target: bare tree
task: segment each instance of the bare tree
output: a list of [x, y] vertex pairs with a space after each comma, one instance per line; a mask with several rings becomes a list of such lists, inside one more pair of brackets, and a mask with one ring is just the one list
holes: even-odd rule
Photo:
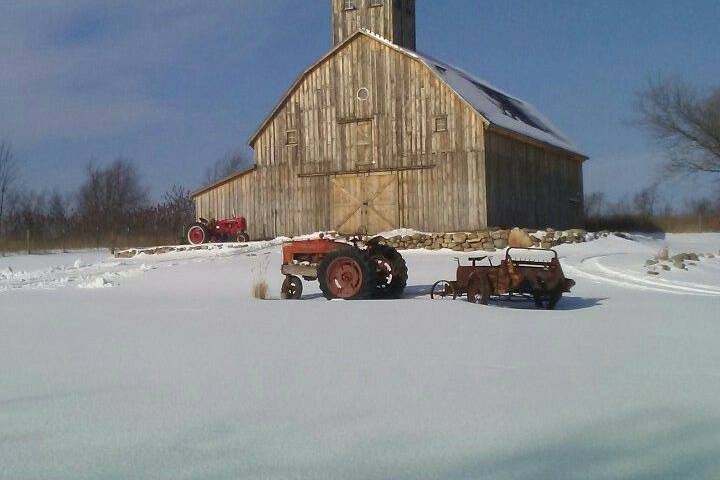
[[188, 190], [179, 185], [173, 185], [163, 196], [163, 202], [162, 207], [166, 210], [169, 222], [171, 223], [173, 231], [182, 233], [182, 228], [195, 220], [195, 206]]
[[702, 232], [704, 229], [704, 219], [708, 217], [711, 213], [713, 209], [712, 200], [705, 198], [701, 198], [697, 199], [694, 199], [687, 202], [687, 208], [690, 213], [697, 216], [698, 222], [698, 232]]
[[658, 185], [655, 184], [642, 190], [633, 196], [633, 202], [637, 214], [646, 219], [652, 217], [656, 211], [656, 206], [659, 200]]
[[233, 152], [218, 160], [206, 169], [204, 183], [211, 184], [245, 169], [249, 167], [251, 163], [244, 155], [239, 152]]
[[18, 167], [14, 156], [8, 143], [4, 141], [0, 143], [0, 238], [2, 237], [3, 229], [3, 223], [6, 205], [6, 201], [11, 189], [18, 178]]
[[638, 94], [637, 106], [641, 122], [659, 142], [669, 150], [669, 159], [666, 167], [669, 174], [695, 174], [709, 173], [720, 174], [720, 87], [716, 88], [707, 95], [703, 95], [687, 83], [677, 78], [649, 81], [645, 89]]
[[96, 244], [100, 241], [101, 235], [110, 234], [114, 237], [119, 233], [118, 228], [129, 213], [145, 205], [148, 197], [147, 191], [142, 185], [136, 168], [128, 159], [118, 158], [106, 168], [98, 167], [92, 163], [88, 166], [86, 179], [80, 188], [78, 196], [78, 209], [81, 216], [85, 219], [86, 223], [95, 232]]
[[595, 192], [585, 196], [584, 203], [585, 214], [586, 218], [596, 218], [600, 216], [604, 213], [606, 205], [605, 192]]

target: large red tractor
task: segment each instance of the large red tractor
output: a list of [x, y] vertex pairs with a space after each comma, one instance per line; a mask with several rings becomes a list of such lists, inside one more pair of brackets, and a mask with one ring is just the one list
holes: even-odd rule
[[324, 296], [328, 299], [336, 298], [349, 300], [373, 298], [399, 298], [403, 293], [407, 284], [408, 272], [405, 260], [397, 250], [382, 243], [382, 236], [363, 242], [357, 237], [341, 241], [321, 237], [320, 239], [289, 242], [283, 245], [283, 264], [281, 270], [286, 277], [282, 287], [281, 294], [283, 299], [301, 299], [303, 287], [301, 278], [310, 281], [318, 280]]
[[188, 227], [186, 236], [188, 243], [195, 245], [199, 245], [210, 242], [212, 243], [221, 242], [248, 242], [250, 238], [246, 231], [247, 229], [247, 223], [244, 217], [234, 218], [220, 220], [199, 218], [199, 221], [192, 224]]

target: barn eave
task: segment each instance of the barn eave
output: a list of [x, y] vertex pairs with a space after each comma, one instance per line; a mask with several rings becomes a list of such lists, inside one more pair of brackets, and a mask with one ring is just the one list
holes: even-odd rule
[[219, 187], [232, 181], [236, 179], [244, 176], [249, 174], [253, 172], [257, 169], [257, 165], [253, 165], [253, 166], [232, 174], [225, 177], [209, 185], [203, 187], [191, 193], [190, 196], [193, 199], [209, 191]]

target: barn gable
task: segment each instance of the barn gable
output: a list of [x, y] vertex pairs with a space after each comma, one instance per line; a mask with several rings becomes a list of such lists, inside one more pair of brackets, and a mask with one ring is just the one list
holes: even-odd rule
[[331, 51], [301, 74], [270, 114], [251, 137], [249, 142], [252, 146], [257, 136], [287, 100], [292, 93], [300, 84], [304, 78], [359, 36], [364, 36], [383, 44], [421, 63], [463, 100], [482, 118], [486, 125], [494, 127], [499, 131], [504, 131], [586, 158], [566, 135], [532, 105], [495, 87], [488, 82], [469, 74], [463, 70], [429, 56], [401, 47], [367, 30], [359, 30], [343, 42], [335, 46]]

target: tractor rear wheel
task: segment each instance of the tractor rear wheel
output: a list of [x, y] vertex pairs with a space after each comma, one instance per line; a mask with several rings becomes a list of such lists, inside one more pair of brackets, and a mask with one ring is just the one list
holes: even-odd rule
[[201, 223], [197, 222], [190, 225], [187, 232], [187, 240], [189, 244], [194, 245], [201, 245], [207, 242], [209, 237], [209, 233], [206, 226]]
[[366, 254], [356, 248], [344, 248], [330, 253], [323, 258], [318, 268], [318, 278], [321, 290], [327, 299], [341, 298], [347, 300], [363, 299], [372, 295], [376, 287], [376, 277], [374, 265]]
[[491, 286], [489, 278], [485, 275], [474, 275], [469, 279], [467, 296], [468, 302], [485, 305], [488, 305], [491, 295]]
[[408, 277], [408, 271], [406, 263], [401, 254], [394, 248], [384, 245], [375, 245], [367, 250], [369, 256], [376, 269], [377, 280], [375, 292], [375, 296], [379, 298], [400, 298], [406, 288]]

